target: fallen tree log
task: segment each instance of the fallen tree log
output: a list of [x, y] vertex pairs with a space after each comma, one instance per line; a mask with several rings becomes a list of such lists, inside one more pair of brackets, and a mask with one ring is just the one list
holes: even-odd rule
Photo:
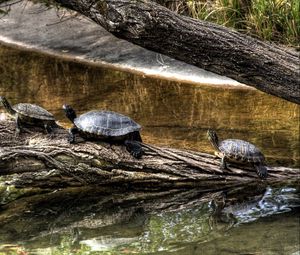
[[116, 36], [144, 47], [215, 73], [229, 77], [265, 92], [282, 98], [300, 104], [299, 77], [299, 53], [279, 47], [279, 46], [258, 40], [215, 24], [178, 15], [154, 2], [143, 0], [139, 1], [125, 0], [54, 0], [57, 2], [86, 16], [97, 23]]
[[220, 171], [220, 160], [214, 156], [204, 153], [168, 148], [164, 148], [143, 144], [145, 154], [141, 160], [134, 159], [123, 146], [110, 145], [102, 142], [84, 142], [70, 145], [67, 141], [67, 130], [58, 127], [50, 136], [38, 130], [28, 130], [16, 137], [15, 132], [15, 123], [9, 120], [0, 122], [0, 177], [5, 178], [6, 183], [20, 187], [31, 187], [52, 188], [72, 186], [89, 186], [93, 185], [100, 186], [107, 185], [128, 186], [132, 189], [155, 190], [175, 188], [185, 188], [198, 187], [205, 191], [214, 191], [226, 188], [249, 184], [253, 182], [274, 182], [299, 179], [299, 170], [282, 167], [269, 167], [269, 176], [267, 180], [263, 181], [258, 178], [254, 169], [247, 167], [231, 166], [229, 170]]

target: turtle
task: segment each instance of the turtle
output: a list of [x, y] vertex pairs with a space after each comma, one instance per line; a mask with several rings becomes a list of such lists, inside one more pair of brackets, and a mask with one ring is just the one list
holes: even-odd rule
[[226, 161], [233, 162], [241, 164], [251, 164], [255, 169], [259, 177], [263, 179], [267, 178], [267, 168], [265, 162], [265, 158], [261, 151], [254, 145], [249, 142], [243, 140], [235, 139], [227, 139], [220, 142], [217, 135], [214, 130], [208, 129], [207, 134], [208, 138], [215, 150], [215, 154], [221, 159], [221, 169], [223, 170], [227, 168]]
[[100, 140], [112, 143], [116, 142], [119, 143], [124, 144], [127, 150], [130, 154], [136, 158], [140, 158], [144, 153], [141, 145], [142, 139], [140, 133], [141, 126], [127, 116], [121, 114], [116, 112], [110, 111], [93, 110], [85, 113], [77, 117], [75, 110], [70, 106], [70, 105], [64, 104], [63, 107], [67, 118], [73, 123], [73, 127], [69, 129], [69, 134], [68, 141], [71, 143], [75, 143], [76, 137], [76, 133], [86, 140]]
[[20, 133], [20, 132], [24, 126], [36, 126], [41, 127], [45, 129], [47, 133], [52, 133], [53, 128], [57, 126], [54, 116], [49, 112], [45, 109], [35, 104], [25, 103], [21, 103], [11, 106], [7, 99], [3, 96], [0, 96], [0, 101], [6, 110], [11, 116], [15, 118], [16, 126], [16, 134]]

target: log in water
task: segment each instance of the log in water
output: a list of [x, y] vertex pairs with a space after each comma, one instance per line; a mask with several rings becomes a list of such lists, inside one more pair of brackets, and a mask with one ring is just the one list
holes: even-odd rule
[[124, 146], [112, 145], [101, 142], [81, 142], [70, 145], [67, 140], [67, 130], [58, 127], [51, 135], [45, 134], [38, 129], [30, 129], [15, 137], [15, 123], [9, 120], [0, 122], [0, 176], [5, 176], [6, 183], [20, 187], [33, 187], [52, 188], [72, 186], [130, 185], [133, 189], [154, 190], [176, 188], [185, 188], [198, 187], [204, 191], [213, 191], [231, 187], [253, 183], [295, 180], [299, 179], [299, 170], [282, 167], [269, 167], [269, 178], [265, 181], [259, 179], [254, 169], [246, 166], [231, 166], [229, 170], [220, 171], [220, 160], [212, 155], [204, 153], [160, 147], [144, 144], [145, 154], [142, 159], [135, 159], [128, 153]]

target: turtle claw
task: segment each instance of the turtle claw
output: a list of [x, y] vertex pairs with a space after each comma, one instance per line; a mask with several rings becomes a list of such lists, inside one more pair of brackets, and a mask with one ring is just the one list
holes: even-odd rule
[[222, 157], [221, 159], [221, 163], [220, 168], [222, 171], [227, 170], [228, 170], [227, 165], [225, 159], [225, 157]]
[[70, 134], [67, 139], [67, 140], [70, 144], [74, 144], [75, 142], [75, 136], [72, 134]]
[[254, 164], [254, 166], [256, 170], [258, 176], [262, 179], [266, 179], [268, 175], [268, 171], [266, 166], [262, 164], [258, 163], [259, 164]]
[[53, 128], [51, 126], [47, 125], [45, 125], [44, 128], [47, 134], [52, 134]]
[[71, 129], [70, 127], [68, 141], [70, 144], [74, 144], [75, 142], [75, 137], [78, 132], [78, 129], [76, 127], [72, 127]]
[[258, 176], [262, 179], [266, 179], [267, 178], [267, 174], [264, 174], [258, 173]]
[[18, 137], [20, 134], [20, 129], [18, 127], [15, 132], [15, 137]]
[[142, 157], [143, 153], [143, 151], [141, 150], [137, 151], [131, 151], [130, 154], [134, 157], [138, 159]]
[[75, 139], [72, 137], [68, 137], [68, 139], [67, 139], [70, 144], [74, 144], [75, 143]]
[[126, 140], [124, 143], [128, 152], [134, 157], [138, 159], [141, 158], [144, 153], [143, 149], [142, 148], [140, 143], [136, 141], [132, 141]]

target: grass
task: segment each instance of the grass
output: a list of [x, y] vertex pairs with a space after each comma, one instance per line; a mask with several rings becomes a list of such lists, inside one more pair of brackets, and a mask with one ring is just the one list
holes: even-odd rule
[[[229, 27], [233, 28], [239, 31], [261, 39], [300, 48], [300, 0], [155, 0], [156, 2], [165, 6], [181, 14], [190, 16], [199, 19], [217, 23]], [[6, 14], [9, 9], [9, 3], [4, 9], [5, 3], [9, 0], [0, 0], [0, 14]], [[49, 0], [37, 0], [40, 1], [49, 2]], [[15, 0], [17, 3], [19, 0]]]
[[259, 37], [271, 41], [279, 41], [277, 42], [293, 45], [299, 45], [300, 27], [300, 0], [267, 0], [263, 1], [259, 0], [254, 0], [252, 6], [251, 11], [247, 17], [248, 25], [249, 29], [248, 29], [251, 33], [255, 33]]
[[[300, 35], [300, 0], [175, 0], [166, 2], [167, 7], [172, 7], [173, 10], [180, 10], [182, 14], [191, 16], [191, 17], [216, 23], [233, 28], [239, 31], [264, 40], [272, 41], [290, 46], [299, 47]], [[177, 8], [173, 6], [179, 6], [182, 8]]]

